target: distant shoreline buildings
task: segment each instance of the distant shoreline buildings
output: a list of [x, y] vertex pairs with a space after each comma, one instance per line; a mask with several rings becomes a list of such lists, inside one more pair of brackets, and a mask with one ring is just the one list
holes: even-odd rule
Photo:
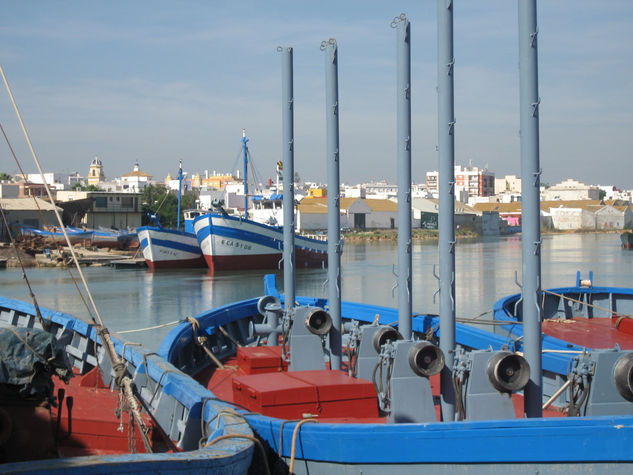
[[[57, 204], [64, 207], [64, 203], [73, 202], [72, 208], [78, 213], [82, 210], [89, 219], [84, 218], [84, 224], [94, 226], [136, 227], [141, 224], [142, 192], [148, 185], [164, 186], [173, 192], [178, 191], [178, 180], [170, 175], [158, 182], [136, 162], [130, 172], [107, 181], [103, 161], [95, 156], [88, 166], [88, 175], [85, 179], [77, 172], [69, 174], [50, 172], [44, 173], [44, 179], [57, 193]], [[588, 185], [570, 178], [551, 186], [541, 185], [541, 220], [544, 227], [558, 230], [591, 229], [620, 229], [633, 227], [632, 190], [619, 190], [615, 186]], [[521, 178], [513, 175], [496, 178], [494, 172], [476, 167], [455, 165], [456, 224], [473, 227], [479, 232], [497, 234], [520, 228], [521, 192]], [[397, 185], [382, 181], [341, 186], [341, 223], [344, 228], [355, 229], [397, 228]], [[182, 191], [197, 193], [197, 206], [201, 209], [211, 209], [214, 202], [221, 201], [226, 209], [235, 214], [243, 213], [243, 179], [238, 174], [205, 171], [191, 174], [184, 173]], [[298, 230], [312, 231], [326, 229], [327, 186], [312, 182], [294, 183]], [[267, 183], [249, 184], [250, 205], [249, 212], [263, 223], [283, 225], [282, 191], [279, 180], [268, 179]], [[426, 172], [426, 183], [412, 184], [413, 227], [437, 228], [439, 172]], [[25, 181], [20, 175], [0, 183], [0, 199], [17, 199], [32, 196], [45, 197], [42, 177], [38, 174], [28, 174]]]

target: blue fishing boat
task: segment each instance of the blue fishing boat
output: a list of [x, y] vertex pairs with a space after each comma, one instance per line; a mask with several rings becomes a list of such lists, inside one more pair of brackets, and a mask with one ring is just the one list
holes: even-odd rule
[[[0, 298], [0, 351], [2, 358], [0, 416], [1, 473], [47, 473], [58, 470], [68, 473], [95, 473], [99, 471], [158, 473], [164, 471], [223, 474], [246, 473], [253, 457], [252, 431], [232, 407], [219, 401], [208, 391], [154, 353], [115, 335], [111, 337], [120, 365], [120, 370], [113, 369], [98, 328], [72, 316], [7, 298]], [[138, 420], [132, 413], [135, 403], [140, 414]], [[126, 380], [132, 392], [123, 394]]]
[[[326, 298], [295, 297], [298, 307], [286, 312], [284, 297], [277, 291], [274, 274], [265, 280], [265, 297], [241, 301], [196, 315], [192, 323], [182, 323], [164, 339], [158, 354], [198, 380], [216, 396], [241, 408], [252, 429], [270, 446], [270, 450], [295, 473], [410, 473], [476, 471], [499, 474], [510, 466], [521, 472], [546, 471], [562, 467], [583, 473], [606, 470], [612, 473], [625, 473], [633, 468], [633, 453], [628, 449], [633, 440], [633, 406], [630, 382], [633, 375], [630, 364], [624, 376], [628, 399], [618, 392], [613, 374], [614, 361], [631, 361], [631, 351], [604, 351], [613, 363], [594, 379], [600, 386], [585, 399], [590, 404], [577, 407], [567, 393], [551, 398], [565, 384], [572, 361], [577, 367], [592, 357], [568, 346], [563, 353], [557, 345], [544, 344], [543, 367], [559, 387], [546, 386], [543, 402], [546, 407], [542, 418], [525, 419], [521, 391], [515, 384], [525, 375], [522, 340], [511, 335], [496, 334], [464, 324], [456, 324], [456, 384], [459, 401], [458, 421], [442, 421], [437, 363], [442, 357], [436, 345], [441, 336], [438, 316], [417, 314], [411, 319], [415, 342], [421, 349], [416, 373], [389, 356], [394, 347], [376, 349], [373, 342], [402, 338], [397, 333], [398, 309], [342, 301], [343, 322], [347, 332], [343, 340], [345, 359], [342, 372], [328, 369], [331, 356], [328, 343], [322, 351], [323, 325], [328, 320], [319, 309], [329, 309]], [[409, 400], [398, 401], [400, 383], [416, 377], [425, 383], [412, 387]], [[608, 392], [619, 400], [601, 401], [595, 392]], [[213, 358], [204, 352], [197, 340], [202, 336]], [[569, 417], [570, 408], [578, 415], [588, 412], [594, 417]], [[309, 356], [298, 354], [310, 347]], [[419, 376], [427, 371], [436, 372], [429, 376]], [[530, 447], [526, 452], [516, 447]]]
[[[158, 353], [185, 373], [192, 375], [219, 398], [240, 408], [256, 434], [268, 444], [270, 456], [291, 473], [377, 473], [550, 473], [564, 471], [579, 473], [629, 473], [633, 466], [633, 352], [618, 348], [584, 351], [572, 344], [560, 351], [541, 338], [539, 191], [537, 88], [536, 83], [536, 2], [519, 1], [519, 36], [521, 87], [521, 129], [523, 177], [536, 177], [523, 182], [522, 246], [523, 250], [523, 336], [497, 334], [455, 322], [454, 209], [453, 142], [452, 81], [452, 2], [438, 2], [440, 97], [440, 276], [440, 316], [415, 314], [412, 309], [411, 210], [410, 24], [405, 14], [396, 17], [391, 25], [397, 31], [398, 163], [398, 224], [397, 309], [341, 301], [339, 230], [340, 214], [336, 200], [328, 203], [328, 298], [294, 296], [294, 257], [288, 253], [290, 239], [284, 234], [284, 293], [278, 293], [273, 277], [267, 277], [264, 296], [206, 311], [177, 326], [162, 343]], [[320, 44], [325, 52], [328, 188], [338, 190], [338, 128], [337, 43], [333, 38]], [[292, 144], [292, 78], [292, 48], [278, 48], [282, 55], [283, 143]], [[552, 385], [546, 384], [545, 371], [552, 375]]]
[[[543, 290], [543, 344], [550, 348], [570, 348], [570, 344], [577, 349], [611, 349], [617, 346], [627, 350], [633, 350], [633, 289], [595, 285], [591, 271], [588, 279], [583, 279], [578, 271], [575, 286], [552, 288]], [[522, 326], [523, 314], [521, 295], [515, 294], [503, 298], [496, 302], [493, 309], [494, 318], [500, 322], [508, 322], [502, 327], [516, 338], [521, 338], [523, 334]]]
[[162, 227], [156, 214], [150, 216], [155, 225], [151, 226], [142, 226], [137, 229], [138, 238], [146, 263], [151, 270], [167, 268], [196, 268], [207, 267], [193, 228], [193, 219], [203, 213], [197, 210], [185, 210], [184, 215], [184, 232], [180, 228], [181, 202], [181, 191], [183, 175], [181, 160], [178, 177], [179, 181], [178, 200], [177, 223], [176, 229], [167, 229]]
[[[19, 225], [19, 231], [23, 237], [42, 238], [48, 241], [53, 241], [66, 244], [66, 239], [61, 228], [56, 226], [51, 226], [45, 229], [41, 229], [24, 225]], [[71, 244], [84, 243], [89, 243], [94, 233], [90, 230], [85, 230], [68, 226], [64, 228]]]

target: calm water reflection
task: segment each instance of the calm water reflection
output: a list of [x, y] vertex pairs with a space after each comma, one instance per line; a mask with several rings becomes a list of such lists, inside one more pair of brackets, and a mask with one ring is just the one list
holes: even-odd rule
[[[221, 272], [214, 275], [198, 270], [155, 272], [140, 270], [115, 270], [108, 267], [88, 268], [84, 269], [102, 317], [112, 331], [143, 328], [177, 320], [213, 307], [263, 294], [263, 272]], [[501, 297], [518, 291], [515, 281], [515, 272], [521, 273], [521, 243], [519, 235], [489, 240], [460, 240], [456, 249], [456, 310], [459, 317], [473, 317], [492, 308], [494, 302]], [[597, 285], [633, 286], [633, 252], [621, 249], [618, 234], [574, 234], [543, 236], [542, 272], [544, 288], [574, 284], [577, 269], [585, 275], [593, 269]], [[396, 280], [397, 249], [394, 243], [347, 243], [342, 257], [343, 275], [343, 299], [397, 307], [396, 292], [392, 290]], [[66, 270], [54, 269], [26, 269], [40, 305], [85, 318], [89, 317]], [[434, 297], [438, 284], [433, 272], [438, 263], [437, 242], [421, 242], [413, 245], [413, 278], [414, 310], [421, 313], [439, 313], [439, 298]], [[297, 273], [296, 295], [326, 296], [326, 270], [303, 270]], [[18, 269], [0, 270], [0, 295], [28, 301], [28, 293]], [[170, 328], [130, 334], [129, 338], [155, 349]], [[283, 278], [278, 271], [278, 287], [283, 290]]]

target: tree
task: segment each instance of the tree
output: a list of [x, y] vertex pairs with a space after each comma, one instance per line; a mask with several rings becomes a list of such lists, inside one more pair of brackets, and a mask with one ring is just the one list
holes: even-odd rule
[[76, 183], [71, 186], [71, 190], [76, 191], [104, 191], [96, 185], [92, 184], [88, 185], [85, 185], [80, 183]]
[[5, 181], [10, 181], [12, 180], [12, 176], [4, 172], [0, 172], [0, 180]]
[[[150, 224], [150, 220], [148, 214], [157, 214], [161, 225], [168, 228], [175, 228], [177, 224], [177, 216], [178, 200], [177, 193], [173, 193], [163, 184], [149, 185], [144, 188], [142, 198], [142, 212], [143, 210], [142, 225]], [[181, 200], [181, 228], [184, 221], [182, 211], [183, 210], [195, 207], [195, 203], [197, 196], [195, 192], [190, 191], [183, 194]]]

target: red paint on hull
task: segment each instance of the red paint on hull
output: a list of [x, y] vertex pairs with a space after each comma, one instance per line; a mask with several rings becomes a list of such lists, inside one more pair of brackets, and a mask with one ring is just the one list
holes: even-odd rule
[[147, 259], [146, 260], [147, 265], [150, 270], [162, 269], [171, 269], [194, 268], [204, 268], [208, 266], [204, 258], [201, 255], [199, 258], [183, 260], [179, 260], [159, 261], [154, 262]]
[[[282, 253], [274, 253], [272, 254], [246, 255], [216, 256], [211, 256], [205, 255], [204, 257], [208, 266], [211, 271], [240, 270], [277, 269], [281, 266]], [[297, 249], [295, 255], [295, 268], [318, 268], [327, 267], [327, 254], [313, 252]]]

